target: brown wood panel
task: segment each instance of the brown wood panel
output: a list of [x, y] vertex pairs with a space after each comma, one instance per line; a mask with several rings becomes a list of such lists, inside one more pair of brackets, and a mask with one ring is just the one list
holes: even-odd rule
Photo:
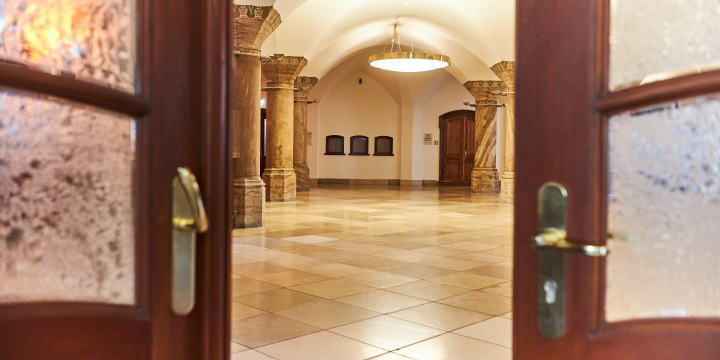
[[551, 0], [547, 1], [517, 0], [517, 56], [516, 149], [517, 163], [515, 217], [515, 299], [532, 299], [514, 302], [514, 344], [524, 344], [513, 349], [515, 359], [720, 359], [720, 321], [715, 319], [653, 319], [606, 323], [604, 319], [605, 260], [578, 255], [568, 255], [567, 334], [557, 342], [544, 339], [537, 330], [536, 280], [537, 252], [530, 243], [537, 227], [537, 190], [546, 181], [557, 181], [568, 189], [568, 239], [578, 243], [603, 244], [606, 237], [607, 177], [607, 116], [620, 111], [720, 91], [720, 71], [713, 71], [640, 86], [611, 93], [607, 92], [609, 0], [582, 2], [570, 0]]
[[465, 186], [470, 185], [472, 168], [474, 167], [474, 154], [475, 150], [474, 139], [474, 111], [468, 110], [457, 110], [441, 115], [439, 119], [440, 135], [440, 154], [439, 175], [440, 185]]

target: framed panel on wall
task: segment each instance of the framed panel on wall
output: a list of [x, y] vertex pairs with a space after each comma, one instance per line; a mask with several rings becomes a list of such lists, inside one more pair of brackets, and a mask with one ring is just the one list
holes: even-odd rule
[[325, 155], [345, 155], [344, 148], [344, 137], [340, 135], [330, 135], [326, 137], [326, 150]]
[[376, 136], [375, 139], [375, 143], [374, 156], [394, 156], [393, 151], [393, 138], [389, 136]]
[[369, 155], [369, 139], [367, 136], [357, 135], [350, 138], [350, 155], [365, 155], [365, 156]]

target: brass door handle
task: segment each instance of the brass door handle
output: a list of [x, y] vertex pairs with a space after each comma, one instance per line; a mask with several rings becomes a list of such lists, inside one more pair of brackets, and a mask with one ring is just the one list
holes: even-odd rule
[[182, 167], [177, 168], [178, 174], [173, 183], [173, 188], [176, 184], [181, 187], [187, 198], [189, 210], [191, 214], [191, 218], [179, 215], [173, 214], [173, 225], [175, 229], [182, 231], [192, 231], [200, 233], [204, 233], [208, 227], [208, 221], [200, 193], [199, 186], [193, 173], [188, 168]]
[[196, 178], [188, 168], [178, 167], [178, 175], [172, 180], [172, 256], [173, 260], [171, 306], [172, 310], [176, 315], [183, 316], [191, 312], [195, 304], [196, 234], [203, 233], [208, 230], [208, 220]]
[[554, 182], [548, 182], [539, 189], [537, 206], [538, 234], [533, 239], [533, 244], [537, 249], [538, 262], [537, 279], [537, 325], [540, 332], [546, 339], [557, 340], [565, 336], [567, 319], [566, 303], [567, 297], [567, 252], [574, 252], [596, 257], [606, 256], [609, 252], [605, 246], [586, 245], [569, 242], [566, 237], [567, 221], [567, 191], [562, 185]]
[[547, 250], [555, 250], [582, 253], [589, 256], [595, 256], [602, 257], [608, 255], [608, 249], [604, 246], [587, 245], [571, 243], [566, 238], [566, 232], [563, 230], [549, 228], [545, 232], [535, 236], [534, 241], [535, 247]]

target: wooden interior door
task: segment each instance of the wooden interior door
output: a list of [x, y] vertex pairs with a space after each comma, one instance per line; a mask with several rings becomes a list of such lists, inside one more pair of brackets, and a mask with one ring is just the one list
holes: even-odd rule
[[[716, 37], [710, 35], [720, 21], [718, 13], [704, 8], [718, 3], [688, 3], [632, 1], [519, 0], [517, 6], [517, 53], [515, 253], [514, 359], [720, 359], [720, 327], [717, 282], [713, 275], [717, 272], [718, 156], [717, 150], [720, 80]], [[565, 286], [547, 287], [566, 292], [564, 330], [557, 339], [550, 339], [539, 332], [539, 319], [546, 319], [547, 289], [539, 281], [539, 249], [533, 246], [538, 227], [538, 189], [548, 182], [560, 183], [567, 191], [567, 240], [576, 244], [608, 246], [609, 255], [595, 258], [581, 253], [559, 253], [556, 264], [566, 261]], [[714, 50], [700, 57], [695, 51], [700, 48]], [[689, 39], [698, 43], [689, 48]]]
[[[230, 2], [218, 0], [205, 0], [183, 3], [168, 0], [98, 1], [28, 1], [25, 7], [10, 5], [3, 10], [7, 26], [0, 29], [4, 49], [0, 50], [0, 89], [2, 93], [0, 125], [0, 287], [0, 359], [227, 359], [228, 322], [227, 318], [230, 163], [227, 124], [227, 70]], [[172, 248], [172, 182], [180, 167], [188, 167], [197, 177], [209, 220], [209, 231], [197, 237], [195, 307], [186, 315], [177, 315], [171, 310]]]
[[445, 185], [453, 185], [470, 186], [471, 174], [474, 164], [474, 155], [475, 151], [474, 138], [474, 111], [466, 110], [458, 110], [442, 115], [439, 120], [440, 132], [440, 184]]

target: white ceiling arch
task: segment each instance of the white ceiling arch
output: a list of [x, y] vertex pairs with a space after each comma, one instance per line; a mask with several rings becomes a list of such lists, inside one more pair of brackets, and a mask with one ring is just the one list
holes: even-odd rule
[[236, 3], [255, 5], [272, 5], [281, 15], [282, 23], [265, 42], [262, 49], [263, 54], [281, 53], [286, 55], [303, 56], [308, 59], [308, 64], [301, 75], [321, 77], [333, 68], [361, 50], [376, 47], [378, 53], [382, 50], [392, 33], [392, 25], [398, 21], [402, 44], [406, 46], [408, 38], [412, 37], [416, 48], [432, 49], [450, 56], [452, 65], [446, 70], [461, 83], [468, 80], [496, 79], [488, 67], [502, 60], [514, 60], [515, 1], [511, 0], [285, 0], [236, 0]]

